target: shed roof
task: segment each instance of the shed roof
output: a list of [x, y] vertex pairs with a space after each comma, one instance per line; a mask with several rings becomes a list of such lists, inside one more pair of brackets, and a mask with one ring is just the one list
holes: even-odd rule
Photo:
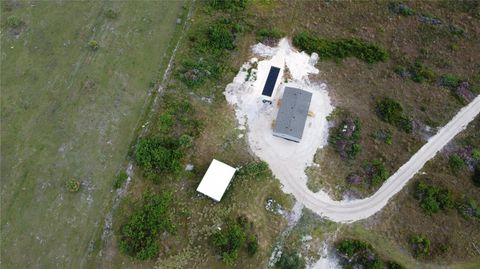
[[307, 117], [312, 96], [312, 93], [296, 88], [290, 87], [286, 87], [281, 101], [281, 106], [278, 112], [276, 120], [273, 134], [277, 136], [298, 142], [301, 140], [303, 133]]
[[210, 197], [218, 202], [220, 201], [230, 182], [232, 178], [235, 173], [236, 169], [224, 163], [217, 160], [213, 159], [202, 180], [196, 190], [201, 193]]

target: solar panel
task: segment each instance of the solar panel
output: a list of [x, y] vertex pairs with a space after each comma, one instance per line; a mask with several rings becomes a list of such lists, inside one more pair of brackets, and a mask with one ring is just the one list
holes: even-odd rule
[[271, 66], [265, 85], [262, 92], [262, 95], [266, 96], [271, 97], [280, 71], [280, 68], [273, 66]]

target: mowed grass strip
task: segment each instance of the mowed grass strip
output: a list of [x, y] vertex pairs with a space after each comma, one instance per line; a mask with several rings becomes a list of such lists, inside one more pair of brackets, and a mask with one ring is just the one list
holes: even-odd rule
[[[180, 28], [175, 22], [184, 1], [118, 1], [106, 2], [54, 1], [31, 2], [21, 1], [17, 3], [2, 2], [1, 30], [1, 160], [1, 251], [3, 268], [78, 268], [85, 264], [103, 227], [104, 215], [108, 208], [113, 194], [112, 187], [116, 172], [125, 157], [137, 123], [148, 95], [150, 82], [160, 77], [159, 69], [173, 33]], [[73, 177], [82, 184], [77, 193], [69, 193], [64, 182]], [[12, 15], [22, 22], [14, 28], [5, 22]], [[94, 39], [99, 47], [93, 51], [87, 44]], [[114, 10], [118, 16], [107, 16], [109, 10]]]

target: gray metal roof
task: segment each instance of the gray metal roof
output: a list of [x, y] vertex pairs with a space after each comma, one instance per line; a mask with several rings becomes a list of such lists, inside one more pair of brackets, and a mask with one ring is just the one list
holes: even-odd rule
[[312, 93], [295, 88], [290, 87], [286, 87], [281, 101], [281, 106], [278, 112], [273, 133], [276, 136], [299, 142], [302, 137], [307, 117], [312, 96]]

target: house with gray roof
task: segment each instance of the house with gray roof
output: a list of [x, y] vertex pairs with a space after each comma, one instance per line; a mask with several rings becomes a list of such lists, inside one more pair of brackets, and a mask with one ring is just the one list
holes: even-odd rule
[[296, 88], [286, 86], [281, 101], [281, 105], [277, 115], [273, 132], [273, 135], [279, 137], [299, 143], [302, 137], [312, 97], [312, 93]]

